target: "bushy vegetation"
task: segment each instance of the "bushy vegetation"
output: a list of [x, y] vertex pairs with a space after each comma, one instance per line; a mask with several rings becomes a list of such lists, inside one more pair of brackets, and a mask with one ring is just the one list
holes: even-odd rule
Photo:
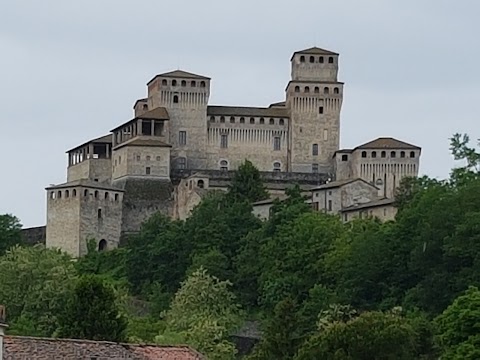
[[[0, 259], [0, 302], [7, 306], [12, 333], [28, 335], [63, 335], [96, 338], [119, 340], [190, 344], [213, 359], [234, 359], [236, 352], [229, 336], [246, 320], [256, 320], [261, 324], [262, 338], [248, 359], [437, 359], [479, 359], [480, 288], [480, 154], [470, 146], [468, 137], [456, 135], [452, 138], [452, 152], [456, 159], [464, 161], [465, 166], [454, 169], [449, 179], [442, 181], [428, 178], [406, 179], [397, 194], [398, 215], [395, 222], [381, 223], [374, 219], [365, 219], [343, 224], [338, 217], [312, 211], [305, 202], [298, 187], [290, 188], [287, 200], [275, 202], [270, 219], [262, 223], [252, 215], [252, 202], [265, 198], [266, 194], [257, 170], [248, 161], [240, 168], [228, 192], [212, 194], [203, 200], [186, 221], [174, 221], [158, 213], [144, 223], [140, 233], [132, 237], [124, 248], [98, 254], [92, 246], [88, 255], [75, 262], [62, 253], [38, 247], [10, 247], [17, 243], [18, 221], [2, 221], [0, 228], [0, 248], [10, 248]], [[94, 320], [75, 324], [67, 333], [68, 325], [77, 315], [72, 308], [105, 312], [105, 327]], [[80, 294], [90, 294], [98, 287], [98, 301], [83, 302]]]

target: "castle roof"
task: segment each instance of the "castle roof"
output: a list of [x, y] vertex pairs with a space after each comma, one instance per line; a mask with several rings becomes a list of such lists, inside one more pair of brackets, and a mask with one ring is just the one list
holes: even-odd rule
[[135, 344], [117, 343], [106, 341], [100, 341], [69, 339], [46, 338], [19, 336], [6, 336], [3, 338], [4, 344], [4, 354], [5, 358], [40, 359], [66, 358], [91, 359], [96, 358], [101, 354], [99, 358], [106, 359], [127, 359], [150, 360], [158, 359], [171, 360], [201, 360], [205, 357], [188, 346], [179, 345], [175, 346], [144, 344]]
[[355, 178], [351, 179], [348, 179], [336, 181], [333, 181], [312, 189], [312, 191], [319, 190], [331, 189], [340, 187], [354, 182], [359, 181], [364, 183], [377, 189], [378, 189], [376, 186], [360, 178]]
[[114, 149], [118, 149], [125, 146], [132, 146], [153, 147], [170, 147], [172, 146], [162, 141], [153, 137], [146, 138], [142, 137], [135, 137], [131, 139], [117, 145]]
[[285, 108], [280, 108], [274, 107], [268, 108], [248, 107], [226, 106], [207, 106], [207, 115], [210, 116], [220, 115], [229, 116], [249, 116], [272, 117], [279, 117], [288, 118], [289, 116], [288, 110]]
[[181, 78], [197, 79], [210, 80], [210, 79], [211, 78], [200, 75], [188, 72], [181, 70], [176, 70], [164, 73], [155, 75], [147, 84], [148, 85], [157, 78], [160, 77]]
[[143, 114], [139, 115], [132, 119], [118, 126], [111, 130], [111, 132], [112, 132], [121, 128], [139, 119], [152, 120], [169, 120], [169, 115], [167, 109], [163, 107], [158, 107], [154, 109], [149, 111], [148, 111]]
[[110, 190], [114, 191], [123, 192], [123, 190], [117, 187], [109, 185], [109, 184], [94, 181], [87, 179], [78, 179], [80, 180], [76, 180], [56, 185], [53, 185], [46, 188], [46, 190], [58, 189], [76, 187], [83, 187], [99, 189], [106, 190]]
[[377, 149], [381, 148], [390, 149], [421, 149], [420, 147], [398, 140], [391, 137], [381, 137], [374, 140], [361, 145], [356, 147], [354, 150], [359, 149]]
[[89, 144], [112, 144], [112, 134], [108, 134], [92, 140], [90, 140], [67, 151], [66, 152], [68, 153], [78, 149], [85, 146]]
[[138, 103], [141, 102], [143, 103], [148, 101], [148, 98], [143, 98], [139, 99], [134, 103], [133, 108], [135, 108]]
[[360, 209], [372, 208], [382, 206], [390, 205], [394, 205], [395, 201], [394, 199], [388, 198], [381, 198], [383, 199], [375, 200], [365, 203], [352, 205], [348, 207], [341, 209], [341, 212], [345, 212], [354, 211]]
[[333, 52], [329, 50], [324, 49], [317, 47], [312, 47], [310, 48], [294, 52], [292, 56], [292, 60], [296, 54], [301, 54], [328, 55], [340, 55], [337, 53]]
[[276, 107], [285, 107], [286, 105], [286, 101], [283, 101], [279, 102], [273, 103], [269, 105], [269, 108]]

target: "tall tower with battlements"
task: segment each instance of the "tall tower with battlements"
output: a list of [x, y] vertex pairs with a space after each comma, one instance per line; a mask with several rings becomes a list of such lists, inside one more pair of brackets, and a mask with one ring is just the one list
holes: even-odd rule
[[337, 80], [339, 54], [315, 47], [309, 49], [295, 52], [291, 59], [291, 79], [286, 89], [286, 105], [290, 112], [288, 157], [289, 171], [294, 172], [333, 173], [332, 157], [339, 148], [340, 134], [340, 115], [343, 98], [343, 83]]

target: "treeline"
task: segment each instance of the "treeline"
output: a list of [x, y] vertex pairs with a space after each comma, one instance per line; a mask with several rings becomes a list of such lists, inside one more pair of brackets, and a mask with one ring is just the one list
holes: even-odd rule
[[[374, 219], [357, 220], [343, 225], [338, 217], [315, 212], [306, 204], [298, 187], [290, 188], [287, 200], [275, 202], [269, 221], [261, 222], [252, 215], [251, 203], [267, 196], [257, 170], [248, 161], [239, 169], [227, 193], [212, 193], [200, 203], [186, 221], [173, 221], [159, 214], [154, 216], [143, 225], [140, 233], [132, 237], [124, 248], [98, 253], [92, 245], [88, 255], [76, 261], [61, 253], [39, 247], [6, 249], [17, 242], [18, 221], [0, 221], [0, 251], [6, 252], [0, 259], [0, 302], [7, 306], [11, 332], [26, 335], [58, 336], [167, 343], [189, 343], [212, 359], [234, 359], [235, 349], [229, 338], [247, 319], [261, 323], [262, 338], [248, 359], [438, 359], [480, 359], [480, 336], [477, 331], [480, 320], [480, 253], [480, 154], [470, 147], [468, 136], [455, 135], [452, 139], [452, 152], [455, 158], [464, 161], [465, 166], [454, 169], [449, 179], [442, 181], [427, 178], [406, 179], [397, 194], [398, 215], [395, 222], [381, 223]], [[93, 314], [91, 318], [75, 321], [85, 311]], [[106, 315], [96, 317], [96, 311]]]

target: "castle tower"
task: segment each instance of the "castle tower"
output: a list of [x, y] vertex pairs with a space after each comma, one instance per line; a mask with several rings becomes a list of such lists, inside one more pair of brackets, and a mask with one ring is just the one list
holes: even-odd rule
[[291, 59], [291, 79], [286, 89], [286, 105], [290, 112], [289, 141], [288, 157], [289, 171], [296, 172], [308, 172], [333, 173], [332, 156], [339, 147], [340, 125], [340, 114], [343, 97], [343, 83], [337, 81], [339, 54], [319, 48], [314, 47], [301, 51], [295, 52]]
[[190, 73], [181, 70], [177, 70], [155, 76], [148, 84], [148, 95], [147, 108], [165, 107], [170, 117], [170, 132], [169, 143], [172, 147], [171, 156], [172, 166], [177, 169], [202, 169], [206, 168], [207, 120], [207, 107], [210, 90], [210, 78]]
[[87, 240], [95, 239], [98, 251], [116, 248], [120, 242], [122, 211], [123, 191], [114, 187], [83, 179], [47, 188], [47, 213], [46, 246], [50, 248], [58, 248], [75, 257], [84, 256], [87, 252]]

